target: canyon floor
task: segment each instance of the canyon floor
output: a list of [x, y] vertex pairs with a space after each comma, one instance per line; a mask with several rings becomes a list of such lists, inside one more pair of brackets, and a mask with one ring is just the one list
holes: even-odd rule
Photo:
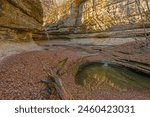
[[[75, 83], [75, 76], [78, 69], [80, 65], [87, 62], [108, 60], [113, 62], [113, 63], [122, 65], [126, 67], [131, 68], [142, 73], [147, 75], [150, 79], [150, 41], [143, 39], [143, 41], [134, 41], [128, 38], [128, 42], [124, 44], [125, 39], [118, 38], [120, 39], [111, 39], [87, 40], [83, 39], [70, 41], [66, 40], [38, 41], [23, 42], [21, 43], [4, 41], [0, 43], [0, 80], [1, 78], [0, 87], [0, 99], [32, 99], [36, 100], [43, 99], [51, 99], [49, 100], [57, 99], [61, 99], [59, 93], [63, 93], [62, 94], [65, 100], [72, 99], [76, 100], [81, 99], [142, 99], [150, 99], [150, 88], [138, 89], [131, 89], [125, 88], [117, 90], [115, 84], [112, 86], [101, 87], [100, 89], [87, 90], [86, 88]], [[50, 93], [48, 93], [47, 84], [42, 83], [41, 80], [46, 80], [50, 76], [58, 76], [58, 72], [59, 70], [59, 74], [62, 73], [59, 77], [61, 81], [62, 89], [58, 90], [54, 90]], [[67, 60], [61, 68], [60, 64], [65, 60]], [[61, 90], [62, 92], [57, 92]]]

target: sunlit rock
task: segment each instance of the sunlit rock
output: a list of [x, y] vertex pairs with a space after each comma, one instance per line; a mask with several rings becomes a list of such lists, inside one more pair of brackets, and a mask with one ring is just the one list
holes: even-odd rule
[[17, 0], [0, 0], [0, 32], [1, 38], [10, 40], [15, 39], [29, 39], [32, 37], [31, 33], [42, 29], [43, 19], [43, 12], [41, 2], [38, 0], [27, 0], [23, 1]]

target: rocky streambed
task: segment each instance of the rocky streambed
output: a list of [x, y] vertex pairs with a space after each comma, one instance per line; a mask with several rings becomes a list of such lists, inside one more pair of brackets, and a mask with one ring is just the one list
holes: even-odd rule
[[[12, 53], [7, 57], [2, 60], [0, 64], [0, 76], [1, 80], [0, 85], [0, 99], [61, 99], [57, 92], [53, 91], [50, 95], [45, 89], [47, 85], [38, 82], [42, 80], [46, 80], [49, 75], [54, 76], [58, 76], [62, 83], [62, 88], [67, 92], [64, 94], [65, 99], [150, 99], [149, 80], [150, 76], [149, 73], [150, 69], [149, 65], [150, 61], [149, 41], [144, 41], [136, 42], [132, 42], [120, 45], [116, 43], [110, 44], [107, 41], [107, 45], [100, 40], [83, 40], [76, 41], [76, 40], [65, 41], [61, 40], [45, 41], [43, 42], [41, 41], [23, 44], [21, 49], [16, 45], [10, 47], [11, 43], [9, 43], [10, 50], [14, 49]], [[85, 69], [79, 68], [85, 64], [96, 62], [102, 62], [106, 61], [103, 67], [97, 65], [95, 66], [90, 66]], [[1, 49], [2, 52], [8, 53], [8, 43], [5, 49], [3, 43], [3, 50]], [[147, 42], [147, 45], [141, 48], [141, 43]], [[109, 64], [110, 62], [117, 66], [119, 65], [119, 67], [113, 67]]]

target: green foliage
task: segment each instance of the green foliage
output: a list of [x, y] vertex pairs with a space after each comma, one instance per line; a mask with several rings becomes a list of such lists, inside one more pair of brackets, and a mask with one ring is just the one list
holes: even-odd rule
[[70, 58], [66, 57], [64, 59], [58, 62], [58, 66], [63, 67], [64, 67], [64, 66], [67, 62], [69, 59]]

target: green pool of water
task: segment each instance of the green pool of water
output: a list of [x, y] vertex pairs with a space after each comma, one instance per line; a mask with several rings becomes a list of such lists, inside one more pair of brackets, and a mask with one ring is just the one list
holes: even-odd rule
[[137, 89], [141, 89], [150, 88], [150, 76], [140, 73], [139, 73], [135, 71], [130, 69], [123, 66], [110, 63], [102, 62], [91, 62], [93, 63], [88, 63], [84, 65], [81, 66], [78, 71], [76, 75], [75, 81], [77, 85], [80, 85], [86, 88], [91, 90], [92, 89], [110, 88], [114, 88], [119, 90], [124, 89], [132, 88]]

